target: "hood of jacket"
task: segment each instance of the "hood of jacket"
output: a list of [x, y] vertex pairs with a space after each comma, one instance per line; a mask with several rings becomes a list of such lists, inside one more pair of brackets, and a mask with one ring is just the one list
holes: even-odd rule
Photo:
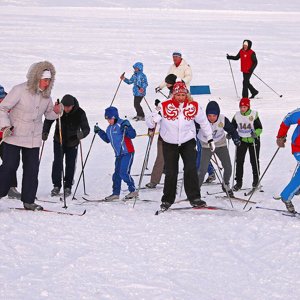
[[[34, 94], [41, 93], [42, 97], [45, 98], [49, 98], [51, 94], [51, 90], [52, 90], [55, 79], [55, 76], [56, 72], [54, 67], [53, 64], [47, 61], [41, 61], [43, 62], [39, 62], [32, 64], [28, 71], [27, 76], [27, 86], [30, 93]], [[49, 86], [44, 91], [40, 92], [39, 89], [39, 82], [41, 78], [44, 71], [45, 70], [49, 70], [51, 74], [51, 78]]]
[[138, 68], [140, 72], [143, 72], [143, 63], [139, 62], [136, 62], [133, 66], [134, 70], [136, 68]]
[[248, 50], [250, 50], [252, 46], [252, 41], [250, 40], [245, 40], [244, 39], [243, 44], [245, 41], [248, 42]]

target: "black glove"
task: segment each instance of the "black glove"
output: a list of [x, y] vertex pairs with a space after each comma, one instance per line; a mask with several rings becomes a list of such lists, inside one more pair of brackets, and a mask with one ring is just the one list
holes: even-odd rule
[[120, 130], [122, 131], [120, 132], [124, 132], [124, 130], [131, 126], [130, 122], [128, 120], [124, 120], [121, 124]]
[[48, 133], [47, 132], [43, 132], [42, 135], [42, 140], [45, 141], [48, 139]]
[[94, 127], [94, 133], [98, 134], [99, 132], [100, 131], [101, 131], [100, 127], [96, 124]]
[[239, 147], [241, 144], [241, 140], [239, 139], [234, 139], [233, 141], [235, 145], [235, 146]]
[[226, 139], [230, 140], [232, 138], [230, 134], [228, 132], [226, 135]]
[[251, 137], [254, 139], [257, 139], [258, 137], [256, 133], [254, 132], [256, 131], [252, 131], [251, 133]]
[[156, 99], [155, 102], [155, 106], [157, 107], [161, 101], [158, 99]]
[[84, 138], [84, 135], [82, 131], [78, 131], [77, 133], [77, 137], [79, 141], [80, 140]]
[[156, 87], [155, 90], [156, 94], [157, 93], [162, 89], [160, 87]]
[[229, 54], [227, 54], [226, 57], [228, 60], [231, 59]]

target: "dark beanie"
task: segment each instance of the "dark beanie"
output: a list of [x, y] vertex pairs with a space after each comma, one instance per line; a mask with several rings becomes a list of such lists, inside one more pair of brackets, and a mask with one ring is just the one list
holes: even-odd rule
[[3, 86], [0, 85], [0, 99], [4, 98], [7, 94], [4, 89]]
[[175, 74], [170, 74], [165, 77], [165, 81], [167, 84], [171, 84], [174, 85], [176, 81], [177, 77]]
[[67, 94], [62, 98], [61, 103], [65, 106], [71, 106], [75, 105], [75, 97], [74, 97], [71, 95]]
[[218, 115], [219, 117], [220, 112], [220, 108], [217, 102], [215, 101], [211, 101], [207, 104], [206, 111], [206, 115], [211, 114]]

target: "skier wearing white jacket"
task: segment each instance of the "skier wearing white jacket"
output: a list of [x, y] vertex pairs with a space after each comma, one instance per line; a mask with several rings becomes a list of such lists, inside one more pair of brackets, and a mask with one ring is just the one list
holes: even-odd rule
[[156, 123], [160, 123], [160, 135], [163, 141], [163, 153], [165, 161], [165, 184], [162, 199], [161, 209], [166, 210], [174, 203], [176, 195], [176, 190], [178, 171], [178, 166], [179, 154], [182, 158], [184, 167], [184, 186], [187, 197], [192, 206], [205, 206], [206, 202], [201, 200], [200, 191], [196, 167], [196, 134], [195, 121], [199, 124], [203, 133], [207, 138], [209, 144], [212, 151], [214, 151], [215, 147], [212, 137], [212, 131], [205, 114], [199, 106], [197, 102], [188, 97], [188, 91], [184, 82], [176, 82], [173, 88], [173, 97], [161, 103], [161, 106], [146, 119], [146, 123], [149, 128], [154, 128]]
[[[171, 66], [167, 74], [167, 75], [172, 74], [176, 75], [180, 79], [185, 82], [187, 88], [189, 89], [190, 87], [190, 83], [192, 79], [192, 70], [189, 64], [182, 58], [182, 54], [179, 52], [174, 52], [173, 55], [173, 62], [174, 62]], [[154, 90], [157, 92], [166, 87], [166, 83], [165, 80]]]

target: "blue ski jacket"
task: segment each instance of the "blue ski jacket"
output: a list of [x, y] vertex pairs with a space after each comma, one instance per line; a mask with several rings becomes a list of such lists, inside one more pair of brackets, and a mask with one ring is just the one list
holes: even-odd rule
[[[130, 84], [134, 84], [133, 89], [133, 95], [135, 96], [139, 96], [144, 97], [146, 94], [146, 89], [148, 85], [147, 78], [145, 74], [143, 72], [143, 64], [140, 62], [138, 62], [133, 65], [134, 70], [136, 68], [138, 69], [137, 73], [135, 70], [134, 73], [130, 79], [125, 78], [124, 81], [125, 83]], [[139, 90], [141, 87], [144, 91], [141, 93], [140, 94]]]
[[[133, 153], [134, 151], [134, 145], [133, 147], [132, 139], [136, 137], [136, 132], [135, 130], [131, 125], [127, 127], [123, 141], [123, 132], [121, 129], [122, 123], [125, 121], [122, 119], [118, 119], [116, 123], [113, 125], [109, 125], [106, 130], [106, 131], [100, 129], [98, 133], [101, 139], [107, 143], [111, 143], [112, 146], [114, 150], [115, 154], [116, 157], [122, 155], [129, 153]], [[126, 120], [126, 122], [130, 123]]]

